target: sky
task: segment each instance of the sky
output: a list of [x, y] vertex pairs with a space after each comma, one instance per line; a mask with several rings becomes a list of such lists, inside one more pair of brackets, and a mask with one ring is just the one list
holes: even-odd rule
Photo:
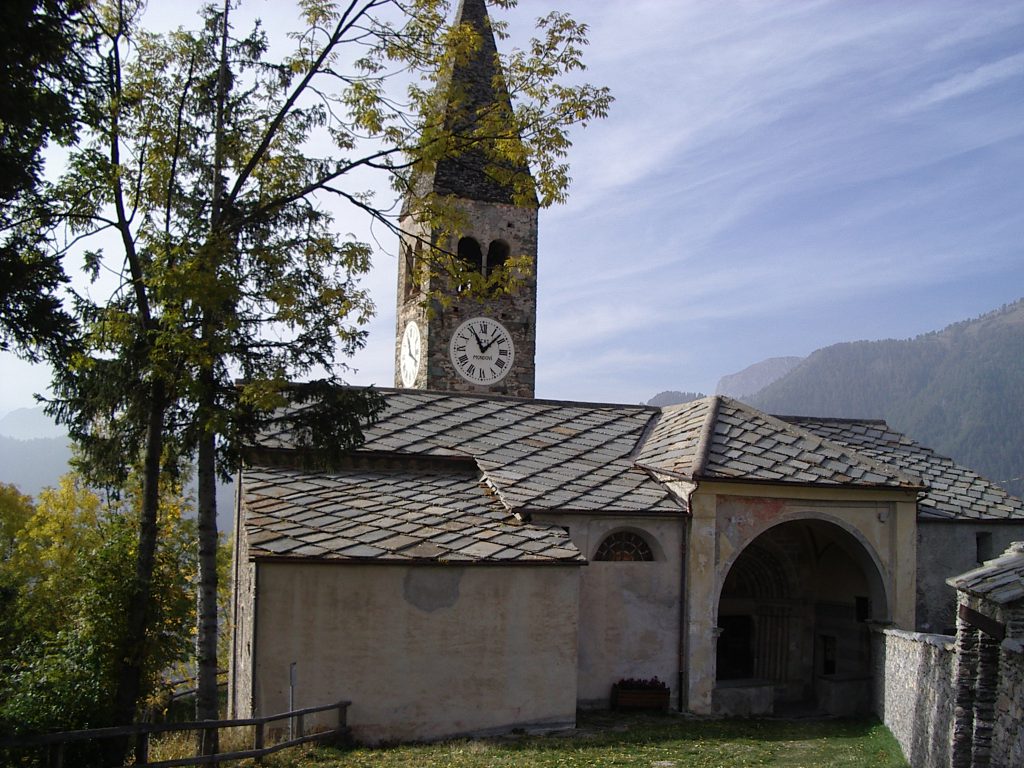
[[[865, 339], [908, 338], [987, 312], [1024, 297], [1024, 4], [1018, 0], [905, 0], [745, 0], [521, 0], [516, 10], [493, 15], [510, 20], [512, 37], [499, 47], [526, 45], [533, 18], [555, 7], [590, 25], [586, 81], [610, 87], [616, 100], [608, 117], [574, 133], [568, 204], [541, 211], [538, 262], [537, 397], [585, 401], [641, 403], [663, 390], [713, 392], [719, 378], [769, 357], [807, 354], [829, 344]], [[339, 209], [339, 230], [379, 242], [372, 272], [363, 280], [378, 306], [366, 347], [351, 362], [350, 383], [393, 385], [397, 244], [351, 212]], [[0, 412], [33, 404], [32, 393], [46, 389], [47, 370], [0, 355]], [[269, 0], [247, 0], [242, 7], [277, 31], [295, 24], [289, 6]], [[152, 1], [153, 25], [191, 24], [195, 3]]]

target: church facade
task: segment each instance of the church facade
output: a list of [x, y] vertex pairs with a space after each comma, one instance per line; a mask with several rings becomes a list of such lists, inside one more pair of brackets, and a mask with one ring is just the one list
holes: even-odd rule
[[[952, 593], [931, 586], [974, 566], [984, 544], [997, 554], [1011, 538], [1024, 538], [1024, 502], [878, 422], [771, 416], [725, 396], [662, 408], [535, 399], [536, 269], [499, 295], [465, 291], [430, 267], [428, 250], [441, 250], [486, 282], [514, 256], [537, 260], [537, 211], [492, 177], [483, 158], [471, 154], [441, 163], [427, 185], [459, 209], [459, 226], [432, 232], [406, 204], [399, 268], [395, 388], [381, 391], [387, 406], [359, 449], [323, 470], [303, 468], [294, 435], [270, 429], [252, 446], [238, 485], [229, 704], [233, 715], [264, 714], [350, 699], [349, 722], [357, 739], [374, 742], [572, 725], [579, 707], [608, 707], [612, 685], [623, 679], [656, 677], [668, 686], [673, 708], [701, 714], [760, 714], [800, 706], [843, 715], [868, 709], [871, 683], [871, 626], [909, 628], [946, 622], [956, 605]], [[459, 14], [482, 35], [481, 54], [453, 76], [468, 84], [473, 109], [506, 104], [483, 0], [463, 0]]]

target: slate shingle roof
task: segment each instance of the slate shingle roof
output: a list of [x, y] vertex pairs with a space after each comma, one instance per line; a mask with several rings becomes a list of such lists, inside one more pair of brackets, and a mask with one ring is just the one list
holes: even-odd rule
[[[388, 453], [403, 456], [462, 457], [475, 461], [507, 508], [516, 512], [540, 510], [623, 512], [682, 512], [682, 507], [668, 490], [635, 464], [631, 455], [658, 409], [642, 406], [587, 404], [408, 390], [382, 390], [388, 406], [377, 423], [365, 431], [366, 440], [358, 454]], [[293, 443], [287, 433], [269, 433], [260, 439], [260, 446], [285, 449]]]
[[713, 426], [715, 398], [704, 398], [679, 405], [662, 408], [659, 416], [637, 453], [637, 463], [663, 473], [692, 479], [699, 475], [702, 469], [702, 457], [706, 455], [707, 431]]
[[922, 485], [920, 480], [892, 466], [764, 413], [731, 398], [718, 396], [666, 408], [639, 454], [638, 462], [664, 473], [685, 478], [774, 482], [836, 486], [917, 488]]
[[[1024, 504], [984, 479], [889, 429], [883, 422], [770, 416], [728, 397], [712, 397], [669, 408], [531, 400], [447, 392], [381, 390], [388, 406], [377, 423], [365, 430], [365, 444], [352, 455], [352, 466], [322, 473], [256, 466], [244, 469], [242, 478], [244, 522], [253, 556], [289, 556], [331, 559], [446, 560], [469, 562], [581, 562], [581, 556], [561, 530], [521, 524], [534, 511], [606, 513], [682, 514], [686, 505], [657, 478], [705, 479], [841, 487], [923, 490], [919, 505], [921, 517], [984, 519], [1024, 518]], [[258, 440], [257, 448], [285, 451], [294, 445], [288, 432], [270, 430]]]
[[946, 580], [949, 585], [974, 595], [980, 596], [1002, 605], [1013, 602], [1024, 600], [1024, 542], [1014, 542], [1002, 555], [969, 572]]
[[296, 557], [331, 560], [361, 560], [463, 562], [581, 563], [584, 559], [560, 527], [519, 524], [492, 496], [473, 472], [462, 470], [407, 470], [355, 468], [342, 472], [323, 473], [281, 468], [252, 467], [244, 472], [242, 503], [247, 540], [252, 557]]
[[922, 478], [926, 488], [919, 502], [919, 517], [926, 518], [1008, 519], [1024, 517], [1024, 501], [1010, 495], [1002, 488], [974, 472], [894, 431], [883, 421], [870, 420], [832, 419], [782, 416], [783, 420], [850, 448], [863, 455], [892, 464], [904, 471]]

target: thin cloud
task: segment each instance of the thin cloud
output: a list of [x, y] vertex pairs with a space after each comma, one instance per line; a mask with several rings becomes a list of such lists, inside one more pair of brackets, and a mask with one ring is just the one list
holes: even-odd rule
[[902, 113], [907, 115], [924, 110], [951, 100], [978, 92], [1017, 76], [1024, 74], [1024, 53], [1018, 53], [953, 76], [933, 85], [917, 98], [905, 105]]

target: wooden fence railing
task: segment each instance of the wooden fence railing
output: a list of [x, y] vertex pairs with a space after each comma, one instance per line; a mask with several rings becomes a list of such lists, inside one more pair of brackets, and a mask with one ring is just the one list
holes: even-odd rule
[[[341, 701], [334, 704], [308, 708], [261, 717], [225, 720], [172, 723], [142, 723], [130, 726], [104, 728], [0, 739], [0, 748], [15, 749], [38, 748], [47, 749], [49, 768], [64, 768], [64, 754], [68, 744], [117, 738], [136, 739], [136, 759], [134, 765], [152, 768], [169, 768], [176, 766], [217, 765], [222, 762], [252, 758], [260, 759], [264, 756], [289, 747], [317, 741], [343, 740], [348, 737], [347, 716], [348, 701]], [[204, 735], [224, 729], [253, 726], [252, 748], [235, 751], [149, 762], [149, 743], [151, 735], [175, 732], [200, 732]], [[337, 723], [334, 728], [305, 733], [305, 721], [307, 716], [331, 710], [337, 710]], [[267, 745], [267, 724], [288, 721], [284, 731], [291, 737]]]

